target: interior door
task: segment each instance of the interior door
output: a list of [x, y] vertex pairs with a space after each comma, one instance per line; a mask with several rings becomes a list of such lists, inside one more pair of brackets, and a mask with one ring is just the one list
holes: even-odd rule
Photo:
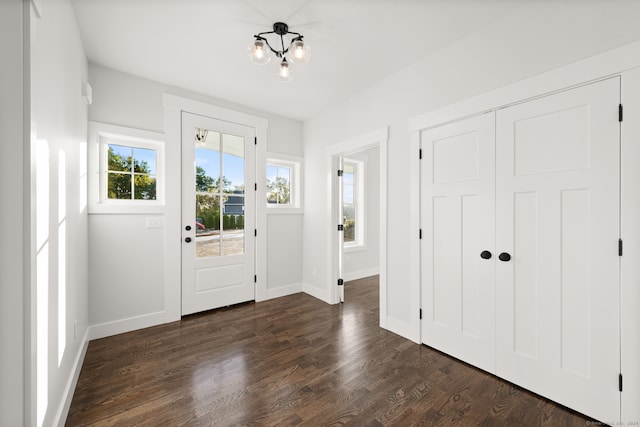
[[338, 285], [339, 301], [344, 304], [345, 300], [345, 294], [343, 274], [344, 270], [344, 207], [344, 159], [341, 154], [337, 160], [338, 164], [337, 185], [337, 214], [338, 226], [337, 243], [338, 247], [337, 256], [337, 263]]
[[620, 363], [619, 322], [619, 216], [620, 142], [618, 112], [620, 86], [619, 77], [527, 102], [498, 111], [496, 123], [497, 251], [506, 253], [496, 264], [496, 286], [497, 374], [502, 377], [569, 407], [603, 421], [612, 422], [619, 419], [620, 401], [618, 378]]
[[494, 215], [495, 207], [494, 112], [421, 132], [422, 161], [421, 166], [421, 226], [423, 235], [421, 240], [422, 302], [422, 342], [490, 372], [495, 372], [494, 309]]
[[254, 129], [244, 126], [183, 112], [182, 121], [182, 307], [183, 315], [225, 306], [255, 299], [255, 250], [254, 230], [255, 226], [255, 160]]

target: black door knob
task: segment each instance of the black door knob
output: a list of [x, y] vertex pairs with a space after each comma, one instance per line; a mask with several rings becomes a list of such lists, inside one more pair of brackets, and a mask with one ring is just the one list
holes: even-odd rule
[[186, 237], [185, 240], [186, 243], [190, 243], [192, 241], [191, 237]]
[[504, 252], [499, 255], [499, 259], [504, 262], [506, 262], [510, 261], [511, 257], [512, 256], [508, 253]]
[[193, 228], [189, 225], [187, 225], [185, 228], [186, 231], [189, 231]]
[[485, 250], [486, 251], [482, 251], [480, 255], [482, 259], [491, 259], [492, 255], [493, 254], [489, 251]]

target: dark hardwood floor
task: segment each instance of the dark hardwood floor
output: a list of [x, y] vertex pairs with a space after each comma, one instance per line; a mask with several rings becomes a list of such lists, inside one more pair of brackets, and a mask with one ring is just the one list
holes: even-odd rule
[[178, 426], [301, 425], [314, 426], [449, 425], [516, 426], [584, 426], [589, 419], [427, 347], [416, 344], [378, 327], [378, 280], [374, 277], [346, 283], [346, 303], [330, 306], [306, 294], [298, 294], [255, 304], [249, 303], [187, 317], [181, 321], [90, 342], [70, 410], [66, 426], [102, 425], [109, 426]]

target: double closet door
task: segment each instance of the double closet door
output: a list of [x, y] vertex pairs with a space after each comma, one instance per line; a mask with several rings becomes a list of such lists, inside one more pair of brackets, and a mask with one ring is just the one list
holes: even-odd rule
[[421, 132], [421, 209], [422, 342], [580, 412], [608, 423], [620, 419], [620, 398], [617, 379], [620, 371], [620, 263], [618, 249], [620, 231], [620, 124], [618, 118], [620, 78], [610, 79], [543, 97]]

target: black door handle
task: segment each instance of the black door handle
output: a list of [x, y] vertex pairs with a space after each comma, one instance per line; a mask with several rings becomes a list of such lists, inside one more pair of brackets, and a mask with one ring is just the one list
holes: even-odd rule
[[511, 257], [512, 256], [508, 253], [504, 252], [499, 255], [499, 259], [504, 262], [506, 262], [510, 261]]
[[482, 259], [491, 259], [492, 255], [493, 254], [489, 251], [485, 250], [486, 251], [482, 251], [480, 255]]
[[191, 230], [191, 226], [189, 225], [188, 224], [185, 228], [186, 231], [190, 231]]
[[186, 243], [190, 243], [192, 241], [191, 237], [186, 237], [185, 240]]

